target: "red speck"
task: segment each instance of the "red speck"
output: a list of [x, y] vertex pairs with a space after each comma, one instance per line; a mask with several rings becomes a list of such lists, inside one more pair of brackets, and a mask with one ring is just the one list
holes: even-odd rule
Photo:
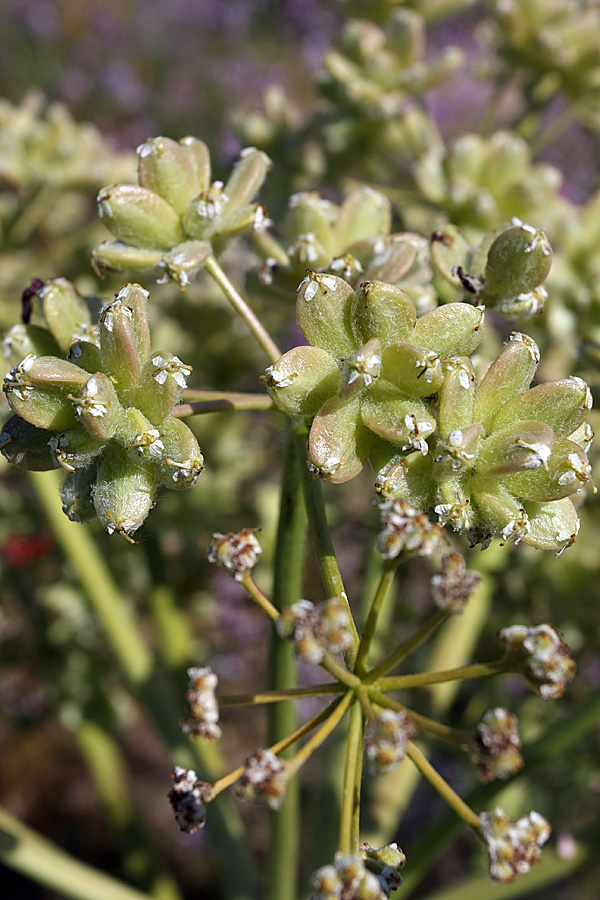
[[12, 568], [24, 568], [49, 552], [54, 545], [54, 541], [48, 537], [33, 535], [24, 535], [12, 534], [0, 544], [0, 554]]

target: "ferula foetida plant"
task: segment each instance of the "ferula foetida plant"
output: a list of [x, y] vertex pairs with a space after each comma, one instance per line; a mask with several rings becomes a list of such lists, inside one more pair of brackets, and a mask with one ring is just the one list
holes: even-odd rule
[[[91, 643], [74, 616], [43, 640], [68, 640], [52, 696], [60, 720], [77, 737], [110, 814], [144, 864], [126, 870], [135, 890], [87, 865], [79, 885], [57, 846], [36, 859], [36, 837], [6, 813], [6, 827], [24, 843], [23, 861], [0, 849], [0, 860], [78, 900], [98, 895], [179, 900], [178, 873], [166, 874], [131, 806], [118, 813], [114, 778], [127, 766], [104, 711], [130, 709], [118, 693], [128, 688], [167, 747], [158, 795], [174, 814], [160, 834], [184, 832], [177, 853], [207, 853], [196, 895], [258, 900], [373, 900], [413, 896], [424, 878], [442, 900], [451, 876], [434, 870], [460, 822], [476, 836], [455, 865], [465, 897], [488, 898], [490, 883], [509, 884], [534, 869], [520, 896], [572, 874], [590, 856], [591, 839], [582, 833], [554, 846], [550, 836], [573, 797], [551, 803], [549, 767], [588, 735], [599, 713], [597, 697], [585, 697], [570, 646], [597, 661], [597, 621], [574, 609], [594, 568], [593, 393], [598, 384], [597, 196], [576, 207], [540, 151], [575, 121], [597, 130], [597, 63], [588, 35], [599, 24], [597, 3], [486, 3], [479, 31], [490, 58], [491, 98], [477, 130], [452, 133], [430, 113], [428, 98], [465, 65], [465, 53], [450, 47], [436, 57], [426, 50], [426, 34], [474, 4], [459, 2], [390, 3], [343, 3], [345, 23], [316, 83], [319, 99], [301, 114], [282, 90], [270, 89], [261, 110], [232, 117], [242, 148], [228, 172], [210, 137], [150, 137], [137, 147], [137, 175], [96, 136], [55, 110], [45, 115], [39, 101], [0, 108], [6, 134], [0, 142], [0, 206], [7, 257], [16, 247], [30, 269], [10, 291], [21, 297], [21, 322], [7, 321], [3, 339], [5, 404], [0, 449], [42, 505], [98, 632]], [[56, 271], [47, 259], [64, 261], [63, 242], [44, 223], [52, 210], [41, 205], [23, 252], [23, 225], [54, 170], [61, 171], [61, 191], [94, 191], [99, 219], [84, 234], [89, 269]], [[261, 705], [267, 717], [239, 727], [229, 710]], [[231, 664], [207, 622], [232, 634], [238, 661]], [[119, 689], [98, 675], [110, 651], [124, 683]], [[267, 804], [267, 823], [237, 800]], [[436, 808], [423, 782], [448, 805], [431, 827]], [[103, 159], [84, 181], [80, 168], [89, 155]], [[74, 148], [71, 165], [57, 136], [67, 133]], [[85, 672], [86, 691], [73, 687], [74, 671]], [[36, 266], [35, 235], [48, 244]], [[22, 204], [21, 225], [7, 212]], [[563, 625], [558, 600], [569, 598]], [[43, 162], [28, 169], [28, 154]]]

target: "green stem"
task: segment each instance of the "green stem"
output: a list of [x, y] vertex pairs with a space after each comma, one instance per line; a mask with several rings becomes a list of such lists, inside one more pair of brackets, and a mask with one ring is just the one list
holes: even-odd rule
[[184, 402], [175, 407], [172, 411], [172, 415], [177, 418], [182, 418], [194, 415], [234, 410], [241, 411], [269, 410], [273, 408], [273, 403], [270, 397], [264, 394], [251, 394], [208, 391], [186, 390], [183, 396]]
[[277, 608], [271, 602], [255, 583], [250, 573], [248, 571], [242, 578], [241, 584], [256, 603], [267, 615], [272, 621], [276, 621], [280, 614]]
[[406, 754], [417, 768], [462, 820], [479, 834], [480, 830], [479, 818], [474, 812], [448, 784], [420, 751], [413, 742], [409, 740], [406, 750]]
[[397, 559], [386, 562], [379, 584], [373, 599], [360, 641], [356, 658], [355, 671], [359, 676], [364, 676], [367, 670], [369, 649], [375, 632], [380, 613], [393, 581], [397, 567]]
[[354, 621], [335, 554], [327, 521], [320, 481], [311, 479], [306, 464], [306, 443], [308, 435], [308, 426], [302, 422], [296, 422], [293, 427], [298, 455], [298, 460], [302, 470], [303, 480], [304, 496], [310, 531], [324, 587], [328, 598], [337, 597], [346, 605], [353, 633], [353, 646], [346, 656], [348, 663], [354, 664], [359, 641]]
[[340, 827], [339, 850], [343, 853], [357, 852], [359, 840], [359, 819], [363, 748], [364, 722], [362, 711], [359, 704], [355, 704], [351, 713], [347, 743]]
[[421, 645], [443, 624], [447, 621], [451, 613], [441, 610], [436, 610], [418, 629], [414, 634], [387, 657], [376, 667], [367, 673], [366, 681], [371, 684], [400, 664]]
[[350, 707], [354, 702], [356, 698], [354, 692], [348, 691], [337, 704], [324, 723], [301, 748], [295, 755], [290, 762], [290, 771], [295, 773], [312, 755], [335, 729], [341, 721]]
[[[208, 781], [216, 780], [224, 769], [221, 753], [214, 744], [206, 744], [196, 741], [190, 746], [181, 732], [178, 719], [179, 706], [164, 679], [154, 666], [154, 662], [140, 628], [106, 565], [105, 561], [88, 530], [69, 521], [62, 511], [58, 496], [59, 475], [54, 473], [30, 473], [31, 480], [58, 543], [73, 569], [104, 632], [105, 636], [126, 680], [147, 709], [167, 746], [173, 763], [191, 768], [198, 763]], [[245, 826], [233, 802], [228, 797], [212, 812], [208, 827], [215, 840], [215, 847], [222, 859], [228, 894], [238, 900], [242, 897], [251, 898], [258, 885], [258, 872], [248, 848]], [[236, 857], [236, 872], [229, 871], [228, 861]]]
[[238, 706], [257, 705], [279, 702], [281, 700], [305, 698], [311, 698], [321, 695], [341, 693], [345, 690], [345, 686], [337, 683], [330, 683], [303, 688], [296, 688], [281, 690], [274, 690], [255, 694], [235, 695], [217, 698], [221, 708]]
[[[261, 592], [262, 607], [273, 620], [278, 619], [280, 610], [297, 602], [302, 594], [307, 523], [302, 497], [301, 481], [291, 429], [288, 424], [283, 462], [279, 515], [274, 564], [273, 601], [271, 605]], [[278, 811], [269, 813], [268, 886], [268, 900], [284, 897], [294, 900], [297, 895], [299, 838], [299, 789], [297, 779], [290, 779], [284, 800]], [[269, 678], [271, 689], [290, 690], [297, 688], [297, 673], [293, 644], [280, 638], [272, 628], [269, 657]], [[271, 745], [297, 729], [297, 716], [295, 704], [288, 700], [270, 707], [268, 711], [268, 740]], [[287, 750], [281, 753], [285, 759], [290, 755]]]
[[205, 263], [205, 268], [220, 288], [235, 310], [244, 320], [248, 327], [263, 349], [271, 362], [275, 363], [281, 356], [281, 352], [257, 317], [230, 281], [214, 256], [209, 256]]
[[43, 885], [59, 895], [74, 900], [150, 900], [149, 896], [75, 859], [55, 844], [25, 826], [4, 809], [0, 809], [0, 860], [4, 864]]
[[377, 686], [384, 691], [400, 690], [460, 680], [468, 680], [485, 677], [506, 672], [513, 671], [515, 663], [514, 658], [504, 656], [498, 660], [487, 663], [475, 664], [444, 671], [420, 673], [382, 678], [377, 682]]

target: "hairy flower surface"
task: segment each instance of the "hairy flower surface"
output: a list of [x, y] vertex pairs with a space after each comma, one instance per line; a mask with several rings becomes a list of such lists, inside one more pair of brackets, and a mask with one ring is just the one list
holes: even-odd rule
[[520, 771], [523, 766], [523, 759], [520, 753], [520, 741], [517, 717], [505, 709], [499, 707], [486, 711], [475, 733], [470, 742], [468, 750], [470, 758], [475, 766], [482, 781], [486, 782], [496, 778], [505, 779]]
[[570, 654], [569, 648], [563, 643], [557, 630], [549, 624], [531, 627], [517, 625], [502, 629], [498, 636], [509, 652], [522, 653], [526, 656], [518, 669], [528, 683], [538, 692], [543, 699], [556, 699], [562, 696], [567, 684], [573, 680], [576, 670], [576, 665]]
[[534, 864], [540, 863], [541, 849], [550, 836], [551, 828], [546, 819], [534, 810], [527, 816], [512, 822], [501, 809], [497, 808], [494, 812], [480, 814], [481, 833], [488, 851], [490, 876], [494, 882], [511, 883], [517, 875], [528, 872]]
[[173, 810], [178, 825], [181, 831], [191, 834], [205, 826], [206, 810], [205, 802], [212, 786], [199, 780], [194, 770], [189, 770], [176, 766], [172, 773], [172, 787], [168, 794], [169, 801]]
[[469, 354], [478, 347], [484, 312], [464, 304], [447, 304], [417, 318], [414, 304], [401, 289], [383, 282], [364, 282], [356, 293], [343, 278], [332, 275], [309, 274], [299, 286], [296, 310], [298, 323], [310, 346], [295, 347], [268, 368], [265, 379], [275, 405], [284, 412], [313, 419], [308, 444], [313, 473], [334, 482], [345, 482], [358, 475], [368, 458], [378, 471], [381, 459], [415, 448], [425, 456], [428, 451], [427, 438], [435, 431], [434, 399], [444, 381], [443, 360], [459, 353]]
[[287, 785], [287, 769], [285, 763], [269, 750], [259, 750], [246, 759], [244, 772], [237, 784], [238, 795], [248, 800], [259, 798], [264, 799], [271, 809], [278, 809], [285, 796]]
[[199, 737], [210, 741], [219, 739], [222, 731], [218, 725], [219, 717], [219, 709], [215, 693], [218, 682], [218, 678], [210, 667], [194, 667], [187, 670], [190, 685], [187, 694], [187, 699], [190, 709], [190, 714], [183, 719], [181, 723], [183, 731], [193, 737]]
[[407, 742], [417, 735], [418, 729], [403, 711], [396, 711], [384, 709], [372, 720], [367, 725], [364, 744], [370, 775], [383, 774], [393, 771], [405, 757]]
[[589, 445], [585, 418], [592, 404], [589, 388], [578, 376], [529, 387], [540, 359], [538, 347], [529, 336], [516, 332], [477, 386], [471, 361], [465, 357], [447, 360], [444, 380], [439, 393], [437, 428], [429, 442], [427, 455], [413, 451], [379, 477], [379, 487], [384, 496], [402, 497], [419, 509], [434, 508], [443, 524], [450, 524], [455, 531], [468, 531], [475, 542], [497, 535], [505, 542], [526, 543], [540, 548], [561, 550], [574, 541], [580, 525], [571, 497], [590, 479], [590, 468], [584, 447]]
[[451, 554], [442, 559], [442, 568], [441, 572], [432, 576], [431, 581], [431, 589], [433, 600], [440, 609], [460, 613], [481, 580], [481, 576], [478, 572], [467, 570], [464, 558], [461, 554]]
[[[118, 292], [114, 301], [102, 309], [99, 324], [92, 329], [86, 305], [70, 283], [57, 279], [39, 288], [49, 330], [45, 339], [38, 335], [44, 330], [31, 326], [23, 338], [34, 348], [6, 374], [3, 386], [14, 415], [5, 422], [2, 430], [3, 454], [11, 463], [25, 469], [42, 470], [62, 466], [66, 472], [61, 491], [64, 512], [74, 521], [89, 521], [97, 516], [108, 532], [128, 536], [139, 528], [154, 503], [159, 486], [180, 490], [193, 486], [204, 466], [199, 444], [188, 426], [171, 415], [191, 368], [169, 353], [151, 354], [146, 291], [138, 285], [127, 285]], [[37, 355], [37, 346], [55, 340], [57, 355]], [[157, 370], [156, 360], [161, 359], [161, 368]], [[67, 352], [67, 360], [57, 354]]]
[[208, 560], [222, 568], [237, 581], [241, 581], [245, 575], [252, 571], [258, 561], [258, 556], [262, 553], [262, 549], [254, 533], [255, 529], [247, 528], [237, 533], [214, 533], [209, 544], [208, 555]]
[[315, 891], [311, 900], [385, 900], [402, 882], [400, 871], [405, 862], [405, 855], [395, 843], [379, 848], [373, 848], [364, 843], [357, 854], [345, 854], [340, 852], [335, 855], [334, 863], [323, 866], [313, 874], [312, 885]]
[[138, 147], [138, 185], [118, 184], [103, 188], [98, 195], [98, 215], [117, 240], [104, 242], [94, 249], [93, 264], [99, 272], [149, 272], [160, 281], [173, 280], [184, 290], [197, 274], [213, 251], [217, 252], [243, 232], [263, 230], [267, 223], [264, 208], [251, 200], [261, 186], [270, 167], [270, 159], [261, 151], [251, 147], [241, 150], [240, 159], [227, 182], [211, 181], [211, 163], [207, 145], [193, 137], [186, 137], [177, 142], [165, 137], [148, 139]]
[[339, 598], [331, 598], [317, 605], [308, 600], [301, 600], [294, 604], [283, 609], [276, 624], [277, 632], [281, 637], [293, 640], [297, 657], [302, 661], [311, 664], [319, 664], [327, 653], [342, 653], [351, 648], [353, 641], [350, 618], [346, 605]]

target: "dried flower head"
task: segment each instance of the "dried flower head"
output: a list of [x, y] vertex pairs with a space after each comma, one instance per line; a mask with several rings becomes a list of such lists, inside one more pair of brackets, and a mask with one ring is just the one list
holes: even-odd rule
[[443, 527], [437, 523], [432, 523], [425, 514], [418, 511], [403, 499], [389, 499], [379, 504], [381, 514], [382, 526], [377, 545], [378, 550], [386, 560], [396, 559], [400, 556], [431, 556], [438, 552], [447, 541]]
[[475, 766], [482, 781], [487, 782], [495, 778], [505, 779], [520, 771], [524, 765], [520, 750], [520, 741], [517, 717], [505, 709], [498, 707], [487, 711], [478, 725], [477, 729], [470, 742], [468, 750], [470, 758]]
[[208, 555], [209, 562], [214, 563], [225, 570], [234, 580], [241, 581], [247, 573], [251, 571], [257, 563], [259, 554], [262, 553], [262, 549], [254, 533], [256, 529], [246, 528], [237, 533], [230, 533], [226, 534], [214, 533], [209, 544]]
[[210, 667], [194, 667], [186, 670], [191, 683], [186, 696], [190, 709], [190, 714], [181, 720], [182, 730], [194, 738], [199, 737], [211, 741], [221, 738], [221, 730], [218, 725], [219, 715], [218, 703], [215, 695], [218, 679]]
[[498, 637], [511, 653], [524, 653], [525, 657], [519, 666], [519, 672], [525, 679], [540, 695], [544, 699], [556, 699], [562, 696], [566, 685], [573, 680], [576, 670], [576, 665], [570, 654], [569, 648], [561, 640], [559, 632], [548, 623], [535, 627], [516, 625], [501, 630]]
[[403, 711], [396, 711], [385, 709], [371, 721], [367, 725], [364, 744], [367, 758], [369, 771], [372, 775], [383, 774], [393, 771], [404, 758], [408, 741], [417, 735], [418, 729]]
[[454, 613], [461, 613], [466, 603], [481, 580], [480, 574], [474, 571], [467, 570], [464, 558], [461, 554], [456, 553], [444, 557], [442, 561], [442, 569], [441, 573], [433, 575], [431, 579], [432, 596], [437, 606], [443, 610], [448, 610]]
[[185, 832], [191, 834], [205, 826], [206, 818], [206, 808], [205, 803], [211, 790], [211, 784], [199, 781], [195, 772], [176, 766], [172, 773], [172, 787], [168, 794], [169, 801], [180, 829]]
[[282, 638], [294, 640], [297, 657], [308, 664], [318, 664], [323, 660], [325, 653], [343, 653], [351, 647], [353, 639], [350, 618], [346, 605], [339, 599], [334, 597], [318, 604], [305, 600], [301, 600], [291, 606], [284, 608], [276, 624], [277, 631]]
[[496, 882], [511, 883], [517, 875], [528, 872], [541, 859], [541, 848], [550, 837], [551, 827], [545, 818], [535, 811], [517, 821], [510, 821], [502, 809], [498, 808], [492, 812], [480, 814], [481, 833], [488, 851], [490, 877]]
[[245, 760], [245, 770], [238, 782], [237, 788], [239, 796], [249, 800], [259, 797], [265, 800], [271, 809], [278, 809], [285, 796], [288, 776], [285, 762], [281, 760], [269, 750], [259, 750]]

